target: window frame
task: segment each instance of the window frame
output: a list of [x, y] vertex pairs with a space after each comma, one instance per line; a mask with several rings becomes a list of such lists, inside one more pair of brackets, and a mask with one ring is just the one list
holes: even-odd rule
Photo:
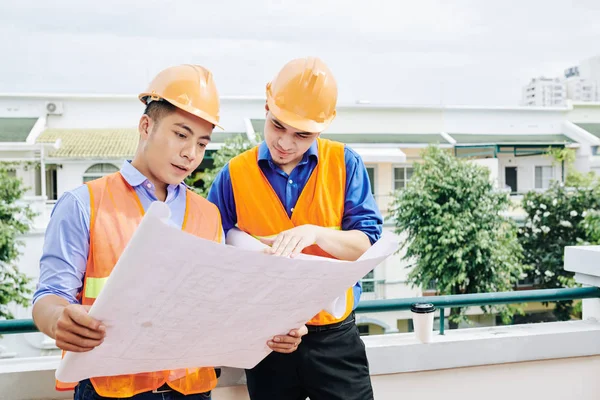
[[[108, 162], [100, 162], [92, 164], [88, 167], [82, 175], [82, 180], [83, 184], [88, 182], [105, 176], [115, 172], [117, 172], [121, 169], [112, 163]], [[109, 171], [95, 172], [87, 172], [91, 169], [97, 166], [109, 166], [114, 168]], [[86, 178], [92, 178], [87, 180]]]
[[[392, 167], [392, 187], [394, 192], [398, 190], [400, 190], [404, 189], [412, 177], [412, 173], [410, 178], [406, 178], [407, 173], [407, 169], [411, 169], [413, 174], [414, 174], [414, 165], [412, 164], [393, 164]], [[396, 169], [400, 169], [401, 167], [404, 171], [404, 179], [403, 177], [404, 184], [403, 188], [398, 188], [396, 187], [396, 183], [397, 181], [395, 171], [396, 173]]]

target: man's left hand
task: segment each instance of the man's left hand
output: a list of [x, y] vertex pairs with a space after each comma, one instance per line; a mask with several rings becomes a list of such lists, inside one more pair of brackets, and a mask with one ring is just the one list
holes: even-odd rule
[[276, 352], [289, 354], [297, 350], [298, 346], [301, 342], [301, 338], [308, 333], [307, 327], [305, 325], [300, 328], [291, 330], [287, 335], [281, 335], [273, 337], [267, 344], [269, 348]]
[[314, 225], [307, 225], [309, 224], [295, 227], [286, 231], [282, 232], [274, 238], [270, 239], [261, 239], [262, 242], [272, 246], [267, 252], [274, 255], [286, 257], [290, 256], [294, 257], [299, 254], [307, 247], [317, 243], [318, 238], [320, 231], [324, 228]]

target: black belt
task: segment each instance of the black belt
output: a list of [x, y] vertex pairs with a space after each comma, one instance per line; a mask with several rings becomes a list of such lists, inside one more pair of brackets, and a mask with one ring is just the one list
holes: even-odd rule
[[307, 325], [308, 333], [314, 333], [326, 331], [336, 329], [348, 324], [354, 323], [355, 319], [355, 315], [354, 310], [348, 317], [341, 321], [336, 323], [325, 325]]

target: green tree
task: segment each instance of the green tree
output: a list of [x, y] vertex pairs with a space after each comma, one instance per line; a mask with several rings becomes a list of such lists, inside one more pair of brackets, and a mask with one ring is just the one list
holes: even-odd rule
[[[557, 288], [574, 286], [573, 273], [564, 270], [564, 247], [569, 246], [600, 242], [600, 219], [598, 212], [600, 208], [600, 183], [594, 173], [585, 174], [577, 171], [573, 166], [575, 153], [569, 149], [548, 151], [559, 162], [564, 162], [567, 173], [565, 184], [553, 182], [549, 189], [543, 192], [529, 192], [524, 196], [522, 205], [527, 215], [525, 226], [519, 229], [519, 239], [524, 251], [524, 261], [527, 266], [530, 281], [538, 288]], [[573, 312], [572, 301], [565, 301], [556, 303], [554, 314], [560, 320], [569, 320]]]
[[[522, 251], [517, 238], [517, 228], [510, 219], [501, 214], [509, 208], [509, 197], [494, 190], [488, 169], [455, 157], [448, 152], [437, 147], [430, 147], [423, 153], [423, 163], [415, 165], [414, 173], [407, 187], [397, 193], [390, 212], [396, 227], [396, 233], [406, 238], [403, 245], [406, 250], [405, 259], [414, 262], [408, 279], [411, 284], [423, 287], [434, 281], [440, 294], [455, 294], [511, 291], [522, 274], [521, 255]], [[461, 309], [452, 309], [450, 319], [450, 328], [456, 328], [459, 322], [465, 319]], [[506, 321], [518, 309], [514, 307], [496, 307]], [[483, 307], [484, 311], [489, 311], [489, 307]]]
[[587, 187], [592, 187], [600, 184], [600, 177], [592, 171], [585, 173], [578, 171], [575, 167], [576, 154], [574, 149], [567, 148], [555, 149], [550, 148], [546, 153], [554, 159], [554, 164], [560, 163], [564, 169], [567, 176], [563, 177], [565, 186], [574, 188]]
[[600, 244], [600, 210], [593, 210], [589, 212], [583, 212], [582, 215], [584, 217], [583, 224], [583, 228], [585, 232], [587, 240], [590, 244], [596, 245]]
[[10, 175], [8, 171], [9, 165], [0, 164], [0, 319], [10, 319], [14, 317], [8, 308], [9, 304], [14, 303], [25, 306], [29, 305], [32, 290], [30, 286], [30, 278], [19, 271], [16, 262], [20, 255], [19, 246], [23, 243], [17, 238], [29, 231], [34, 214], [28, 205], [23, 205], [20, 201], [25, 191], [21, 180]]
[[186, 179], [186, 184], [194, 188], [197, 193], [205, 197], [206, 197], [215, 178], [222, 168], [227, 164], [230, 159], [243, 152], [257, 145], [260, 140], [257, 134], [256, 140], [252, 141], [247, 139], [242, 135], [238, 135], [234, 137], [226, 140], [222, 147], [214, 153], [214, 164], [212, 168], [196, 172]]

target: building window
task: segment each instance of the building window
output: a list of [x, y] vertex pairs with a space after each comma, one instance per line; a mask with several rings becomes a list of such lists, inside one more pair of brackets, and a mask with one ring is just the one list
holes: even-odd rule
[[411, 178], [413, 174], [413, 166], [403, 166], [401, 167], [394, 167], [394, 190], [404, 189], [407, 185]]
[[[47, 200], [57, 200], [57, 193], [58, 195], [57, 186], [57, 165], [53, 164], [46, 164], [45, 178], [46, 182], [45, 189]], [[42, 189], [41, 168], [39, 164], [35, 170], [35, 196], [42, 196]]]
[[83, 183], [91, 181], [109, 174], [120, 171], [118, 168], [112, 164], [104, 163], [95, 164], [88, 168], [83, 175]]
[[553, 178], [553, 166], [535, 166], [535, 189], [548, 189]]
[[369, 325], [357, 325], [357, 326], [359, 333], [360, 336], [365, 336], [369, 335]]
[[375, 178], [375, 166], [366, 166], [366, 168], [370, 184], [371, 192], [374, 196], [375, 192], [375, 183], [376, 185]]
[[363, 277], [360, 282], [361, 282], [362, 290], [363, 293], [373, 293], [375, 292], [375, 288], [374, 271], [371, 271]]
[[518, 280], [517, 284], [517, 288], [530, 288], [540, 283], [540, 279], [537, 277], [533, 277], [533, 271], [530, 275], [529, 273], [528, 276], [522, 279]]

